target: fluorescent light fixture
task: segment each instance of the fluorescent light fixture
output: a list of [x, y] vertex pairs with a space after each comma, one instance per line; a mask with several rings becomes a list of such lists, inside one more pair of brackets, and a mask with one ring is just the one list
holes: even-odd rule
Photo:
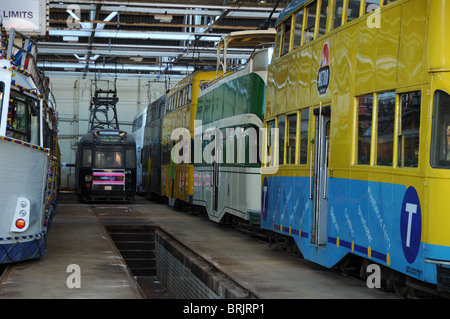
[[[221, 34], [216, 34], [212, 35], [191, 33], [181, 32], [146, 32], [111, 30], [95, 30], [95, 37], [104, 38], [112, 38], [133, 39], [156, 40], [173, 40], [186, 41], [192, 39], [194, 39], [196, 35], [200, 36], [200, 41], [207, 41], [216, 42], [220, 40], [223, 35]], [[72, 30], [58, 30], [52, 29], [48, 31], [50, 36], [61, 36], [84, 37], [90, 37], [93, 30], [92, 29]]]
[[[109, 63], [105, 64], [101, 63], [95, 64], [91, 62], [88, 65], [89, 69], [97, 70], [126, 71], [161, 71], [165, 68], [157, 65], [130, 64], [113, 64]], [[63, 63], [65, 62], [42, 61], [38, 61], [38, 67], [45, 68], [47, 67], [52, 68], [63, 68], [67, 69], [86, 68], [86, 61], [80, 60], [80, 63], [75, 62], [71, 62]], [[195, 68], [188, 66], [173, 66], [169, 69], [172, 71], [179, 72], [193, 72]]]

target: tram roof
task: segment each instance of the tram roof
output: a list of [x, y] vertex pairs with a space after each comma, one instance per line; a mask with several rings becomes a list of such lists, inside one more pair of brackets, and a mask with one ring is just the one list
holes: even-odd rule
[[282, 11], [278, 17], [277, 22], [276, 20], [276, 25], [278, 25], [284, 18], [290, 14], [295, 10], [301, 6], [309, 0], [294, 0]]

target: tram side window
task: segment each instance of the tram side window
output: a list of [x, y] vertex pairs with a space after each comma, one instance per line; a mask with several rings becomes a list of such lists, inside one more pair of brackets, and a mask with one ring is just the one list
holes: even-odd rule
[[300, 140], [300, 164], [307, 164], [307, 152], [308, 142], [309, 120], [309, 109], [304, 109], [301, 111], [301, 115]]
[[401, 122], [400, 135], [398, 138], [398, 167], [418, 167], [419, 143], [420, 116], [421, 98], [421, 91], [417, 91], [415, 92], [410, 92], [401, 94]]
[[392, 92], [387, 92], [378, 94], [378, 114], [377, 157], [377, 165], [388, 166], [392, 166], [393, 156], [393, 138], [395, 122], [395, 91], [390, 91]]
[[306, 24], [304, 32], [304, 37], [303, 44], [305, 44], [313, 40], [314, 39], [315, 27], [316, 14], [317, 6], [317, 1], [315, 1], [306, 7]]
[[370, 164], [371, 138], [372, 133], [373, 115], [373, 95], [369, 94], [358, 98], [358, 140], [357, 163], [360, 164], [366, 165]]
[[17, 92], [13, 92], [11, 96], [10, 109], [8, 113], [8, 129], [6, 133], [6, 136], [35, 144], [39, 144], [39, 108], [36, 100], [27, 97]]
[[282, 55], [283, 55], [289, 52], [290, 43], [291, 25], [291, 18], [289, 18], [283, 25], [284, 34], [283, 38]]
[[24, 97], [19, 96], [15, 93], [14, 97], [9, 114], [8, 122], [10, 130], [6, 135], [11, 137], [17, 139], [28, 141], [29, 139], [27, 132], [27, 124], [28, 120], [26, 114], [26, 105]]
[[328, 10], [328, 0], [322, 0], [320, 12], [319, 28], [318, 33], [318, 37], [319, 37], [325, 34], [326, 32], [327, 14]]
[[164, 144], [162, 148], [163, 148], [162, 159], [162, 164], [164, 165], [168, 165], [170, 163], [171, 147], [170, 143], [165, 143], [167, 144]]
[[273, 166], [275, 165], [274, 160], [274, 149], [275, 151], [274, 144], [274, 134], [273, 134], [275, 130], [275, 122], [273, 119], [272, 121], [268, 122], [266, 127], [267, 145], [266, 155], [268, 156], [266, 163], [267, 166]]
[[347, 22], [353, 21], [359, 17], [360, 13], [361, 0], [349, 0], [348, 12], [347, 17]]
[[337, 28], [341, 26], [342, 22], [343, 11], [344, 7], [344, 0], [336, 0], [335, 5], [334, 19], [333, 28]]
[[141, 128], [143, 119], [143, 115], [140, 115], [140, 116], [135, 119], [134, 119], [132, 128], [132, 132], [134, 132], [140, 128]]
[[294, 164], [297, 162], [295, 161], [296, 155], [296, 146], [297, 118], [297, 114], [292, 114], [287, 116], [287, 120], [286, 122], [288, 135], [286, 149], [286, 164]]
[[135, 149], [129, 148], [127, 148], [126, 151], [126, 168], [135, 168], [136, 164], [135, 151]]
[[434, 95], [433, 118], [431, 148], [431, 163], [432, 167], [450, 169], [450, 95], [443, 91], [437, 90]]
[[297, 47], [301, 46], [302, 34], [303, 19], [304, 13], [304, 9], [301, 9], [300, 11], [296, 13], [295, 18], [295, 27], [294, 40], [293, 49], [297, 48]]
[[188, 88], [187, 86], [187, 102], [188, 104], [192, 102], [192, 84], [189, 84]]
[[275, 46], [274, 55], [273, 61], [274, 60], [278, 59], [280, 50], [280, 46], [281, 38], [282, 27], [280, 25], [277, 30]]
[[284, 157], [285, 153], [285, 146], [284, 148], [285, 140], [285, 131], [286, 121], [286, 117], [285, 115], [282, 115], [278, 116], [278, 128], [279, 140], [278, 138], [279, 145], [278, 143], [279, 153], [278, 162], [280, 165], [285, 163]]

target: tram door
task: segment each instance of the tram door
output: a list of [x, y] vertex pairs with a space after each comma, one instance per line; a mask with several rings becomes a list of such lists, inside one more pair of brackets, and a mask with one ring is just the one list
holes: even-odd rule
[[212, 174], [211, 178], [212, 182], [212, 207], [213, 213], [215, 216], [218, 210], [219, 190], [219, 179], [220, 175], [219, 170], [219, 164], [221, 161], [222, 152], [221, 143], [220, 145], [221, 140], [217, 138], [218, 134], [216, 130], [216, 134], [214, 138], [214, 153], [212, 157]]
[[312, 234], [313, 232], [312, 240], [314, 245], [325, 245], [327, 238], [327, 210], [328, 198], [327, 194], [328, 180], [328, 162], [329, 152], [330, 130], [330, 122], [331, 110], [330, 106], [322, 106], [314, 110], [314, 114], [316, 117], [316, 122], [314, 141], [314, 178], [311, 187], [311, 198], [314, 204], [313, 227]]

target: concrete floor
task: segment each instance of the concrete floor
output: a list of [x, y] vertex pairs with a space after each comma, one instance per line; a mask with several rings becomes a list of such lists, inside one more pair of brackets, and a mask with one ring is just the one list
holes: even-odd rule
[[[60, 204], [47, 237], [47, 254], [39, 259], [31, 260], [14, 264], [12, 268], [3, 275], [4, 279], [0, 285], [0, 298], [65, 299], [89, 298], [104, 299], [131, 299], [142, 298], [140, 291], [127, 271], [126, 266], [95, 215], [87, 205], [70, 205]], [[67, 267], [74, 264], [79, 265], [81, 288], [68, 288], [67, 280], [71, 286], [77, 284], [75, 269]]]
[[[126, 298], [142, 298], [140, 291], [129, 274], [124, 263], [103, 228], [102, 224], [134, 224], [153, 223], [177, 239], [256, 295], [267, 299], [332, 298], [352, 299], [357, 298], [384, 299], [397, 297], [374, 289], [368, 289], [364, 283], [348, 278], [275, 248], [269, 248], [268, 244], [233, 230], [229, 227], [216, 224], [207, 220], [167, 206], [153, 203], [144, 198], [138, 198], [133, 204], [97, 204], [93, 206], [80, 204], [72, 197], [66, 195], [61, 197], [57, 213], [54, 217], [53, 224], [48, 234], [47, 254], [42, 258], [17, 264], [5, 275], [0, 287], [0, 298]], [[81, 288], [68, 289], [66, 281], [71, 274], [66, 270], [69, 264], [78, 264], [81, 270]]]

